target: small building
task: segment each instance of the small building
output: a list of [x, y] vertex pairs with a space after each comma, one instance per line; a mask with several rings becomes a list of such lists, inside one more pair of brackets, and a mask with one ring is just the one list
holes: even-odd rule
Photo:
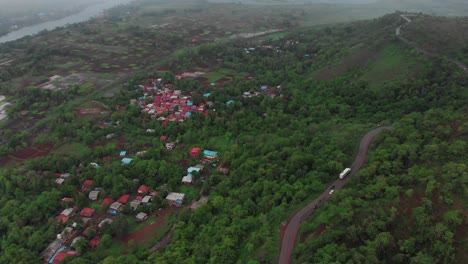
[[215, 151], [208, 150], [204, 150], [203, 153], [204, 155], [204, 159], [213, 160], [217, 159], [218, 157], [217, 152]]
[[197, 167], [189, 167], [187, 170], [188, 173], [196, 172], [200, 173], [198, 172], [201, 172], [201, 168]]
[[76, 212], [77, 211], [73, 208], [68, 208], [64, 209], [61, 213], [61, 215], [66, 215], [64, 216], [72, 217]]
[[101, 228], [105, 225], [110, 225], [113, 221], [113, 220], [109, 218], [107, 218], [103, 219], [98, 225], [98, 228], [101, 229], [103, 229]]
[[198, 157], [200, 149], [201, 148], [195, 147], [197, 148], [193, 148], [190, 153], [190, 156], [193, 157]]
[[164, 135], [163, 134], [160, 138], [161, 141], [165, 142], [168, 138], [168, 137]]
[[94, 215], [95, 209], [91, 208], [83, 208], [80, 212], [80, 216], [87, 217], [92, 217], [93, 213]]
[[130, 202], [130, 207], [135, 211], [141, 203], [141, 200], [135, 200], [137, 199], [133, 200], [134, 201]]
[[155, 129], [148, 129], [147, 128], [146, 133], [155, 133]]
[[63, 249], [62, 251], [58, 251], [49, 261], [50, 264], [58, 264], [66, 257], [70, 256], [74, 256], [78, 255], [78, 252], [70, 250], [67, 250]]
[[190, 174], [188, 174], [182, 178], [182, 183], [186, 185], [190, 185], [193, 184], [193, 175], [189, 173]]
[[120, 151], [120, 152], [119, 156], [122, 158], [126, 156], [127, 152], [128, 151]]
[[97, 200], [99, 195], [100, 191], [96, 190], [92, 191], [91, 191], [88, 196], [90, 200], [94, 201]]
[[143, 198], [141, 201], [142, 204], [147, 204], [151, 202], [152, 198], [152, 196], [148, 195], [144, 197]]
[[74, 199], [69, 197], [66, 197], [62, 198], [62, 203], [74, 203]]
[[65, 180], [66, 179], [61, 178], [57, 178], [55, 181], [57, 185], [62, 185]]
[[92, 185], [93, 181], [91, 180], [86, 180], [82, 185], [81, 189], [82, 189], [83, 192], [85, 192], [89, 191]]
[[175, 147], [175, 143], [173, 142], [169, 142], [171, 143], [166, 143], [165, 146], [167, 150], [173, 150]]
[[136, 216], [136, 220], [137, 222], [141, 222], [145, 221], [148, 217], [148, 215], [146, 213], [142, 212], [138, 213]]
[[115, 203], [112, 203], [107, 211], [110, 214], [115, 216], [116, 215], [119, 213], [123, 206], [124, 205], [118, 202], [113, 202]]
[[185, 195], [186, 194], [180, 193], [171, 192], [167, 195], [166, 199], [170, 203], [168, 204], [172, 206], [181, 207], [182, 206]]
[[225, 103], [228, 105], [230, 105], [235, 103], [235, 101], [234, 100], [230, 100]]
[[138, 151], [136, 154], [136, 156], [141, 157], [145, 156], [148, 152], [149, 151]]
[[112, 198], [110, 197], [106, 197], [106, 199], [105, 197], [101, 203], [101, 206], [106, 206], [112, 204], [114, 202]]
[[105, 136], [107, 137], [104, 137], [108, 140], [112, 139], [114, 136], [114, 134], [112, 133]]
[[211, 95], [211, 93], [206, 93], [202, 96], [206, 97], [210, 97]]
[[116, 201], [122, 204], [126, 204], [128, 201], [130, 197], [130, 194], [125, 194], [121, 196], [120, 196], [118, 200]]
[[144, 194], [148, 193], [149, 189], [149, 187], [145, 185], [141, 185], [138, 189], [138, 191], [137, 189], [138, 194]]
[[123, 158], [121, 162], [123, 164], [121, 165], [126, 165], [130, 164], [133, 160], [134, 159], [128, 158]]
[[64, 224], [68, 221], [70, 217], [62, 214], [59, 215], [55, 218], [57, 222]]
[[95, 237], [89, 241], [88, 245], [92, 248], [94, 248], [98, 246], [101, 240], [101, 236], [97, 236]]

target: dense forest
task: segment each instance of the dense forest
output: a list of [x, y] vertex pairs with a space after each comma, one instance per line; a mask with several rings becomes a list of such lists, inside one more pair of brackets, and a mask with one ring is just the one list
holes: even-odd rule
[[[151, 213], [168, 204], [163, 198], [169, 191], [180, 191], [180, 178], [185, 168], [179, 164], [197, 165], [197, 160], [188, 159], [188, 150], [194, 146], [219, 150], [223, 165], [231, 170], [227, 175], [209, 168], [209, 180], [197, 182], [186, 200], [196, 200], [202, 195], [209, 195], [209, 202], [193, 212], [185, 208], [178, 213], [172, 243], [151, 255], [146, 247], [129, 247], [124, 255], [107, 253], [114, 240], [129, 234], [126, 216], [132, 213], [127, 205], [120, 217], [104, 230], [101, 244], [92, 250], [83, 242], [76, 246], [80, 257], [68, 257], [61, 263], [276, 263], [279, 250], [281, 225], [295, 211], [322, 192], [353, 159], [360, 139], [369, 130], [380, 125], [392, 125], [395, 129], [378, 137], [370, 151], [368, 163], [329, 201], [304, 224], [294, 257], [293, 263], [465, 263], [467, 182], [467, 135], [466, 110], [468, 78], [460, 69], [444, 58], [426, 58], [394, 37], [394, 29], [403, 22], [397, 13], [373, 20], [311, 29], [294, 30], [279, 38], [259, 38], [205, 44], [179, 50], [169, 62], [169, 70], [163, 73], [152, 71], [132, 76], [114, 96], [93, 98], [105, 105], [122, 107], [104, 118], [82, 117], [76, 114], [76, 105], [68, 102], [87, 93], [77, 87], [64, 91], [48, 91], [31, 87], [17, 92], [15, 104], [9, 111], [11, 118], [20, 118], [23, 109], [52, 108], [56, 114], [37, 125], [44, 132], [34, 139], [34, 144], [51, 144], [56, 147], [73, 145], [70, 151], [55, 153], [0, 170], [0, 263], [40, 263], [39, 254], [64, 228], [53, 219], [64, 207], [62, 197], [71, 197], [80, 209], [92, 203], [76, 189], [86, 180], [93, 179], [93, 187], [101, 187], [107, 196], [117, 199], [122, 193], [130, 193], [143, 183], [161, 192], [153, 205], [138, 210]], [[195, 114], [183, 123], [164, 126], [141, 111], [141, 107], [129, 101], [141, 97], [140, 83], [152, 78], [161, 78], [186, 93], [191, 93], [195, 102], [213, 101], [209, 115]], [[236, 77], [222, 87], [201, 86], [198, 81], [188, 78], [176, 79], [175, 74], [199, 66], [206, 66], [208, 61], [212, 70], [227, 69], [233, 72], [247, 73], [254, 78]], [[133, 153], [147, 149], [147, 155], [135, 158], [129, 166], [121, 166], [120, 161], [102, 162], [103, 157], [113, 156], [123, 149]], [[24, 146], [29, 134], [16, 134], [0, 149], [1, 153], [9, 153]], [[265, 84], [275, 90], [276, 97], [266, 96], [243, 98], [242, 93], [257, 91], [259, 86]], [[162, 134], [186, 146], [168, 152], [160, 138]], [[65, 184], [57, 186], [54, 181], [57, 172], [68, 172], [72, 174]], [[123, 140], [100, 144], [110, 134]], [[88, 164], [97, 161], [102, 165], [98, 171]], [[118, 124], [101, 129], [102, 121]], [[208, 92], [212, 95], [207, 99], [200, 95]], [[398, 55], [397, 63], [388, 59]], [[154, 135], [146, 133], [147, 129], [154, 129]]]

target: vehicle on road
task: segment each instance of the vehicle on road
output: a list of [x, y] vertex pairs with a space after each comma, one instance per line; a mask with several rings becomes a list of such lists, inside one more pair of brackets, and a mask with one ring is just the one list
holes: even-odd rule
[[339, 175], [339, 179], [344, 179], [351, 171], [351, 169], [349, 168], [347, 168], [343, 170]]
[[332, 195], [334, 191], [333, 189], [331, 190], [330, 190], [329, 194]]

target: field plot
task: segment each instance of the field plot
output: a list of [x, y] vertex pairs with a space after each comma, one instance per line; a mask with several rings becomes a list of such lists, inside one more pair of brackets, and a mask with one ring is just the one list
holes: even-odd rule
[[108, 108], [108, 107], [101, 103], [96, 101], [90, 101], [83, 104], [77, 109], [77, 113], [79, 116], [96, 115], [106, 115], [111, 113], [111, 112]]

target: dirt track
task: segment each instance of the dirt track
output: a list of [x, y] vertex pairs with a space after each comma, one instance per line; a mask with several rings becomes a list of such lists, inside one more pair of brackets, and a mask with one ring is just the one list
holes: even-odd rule
[[281, 248], [279, 260], [279, 264], [287, 264], [291, 263], [291, 258], [296, 241], [297, 236], [301, 223], [305, 220], [315, 211], [314, 206], [320, 207], [326, 200], [330, 199], [331, 195], [329, 193], [330, 187], [334, 185], [336, 191], [344, 187], [344, 186], [351, 175], [359, 170], [364, 164], [367, 157], [368, 149], [373, 138], [382, 131], [392, 129], [392, 127], [379, 127], [372, 130], [365, 135], [362, 139], [355, 159], [351, 166], [351, 171], [348, 177], [343, 180], [338, 179], [334, 182], [317, 198], [299, 211], [289, 220], [283, 237], [281, 243]]

